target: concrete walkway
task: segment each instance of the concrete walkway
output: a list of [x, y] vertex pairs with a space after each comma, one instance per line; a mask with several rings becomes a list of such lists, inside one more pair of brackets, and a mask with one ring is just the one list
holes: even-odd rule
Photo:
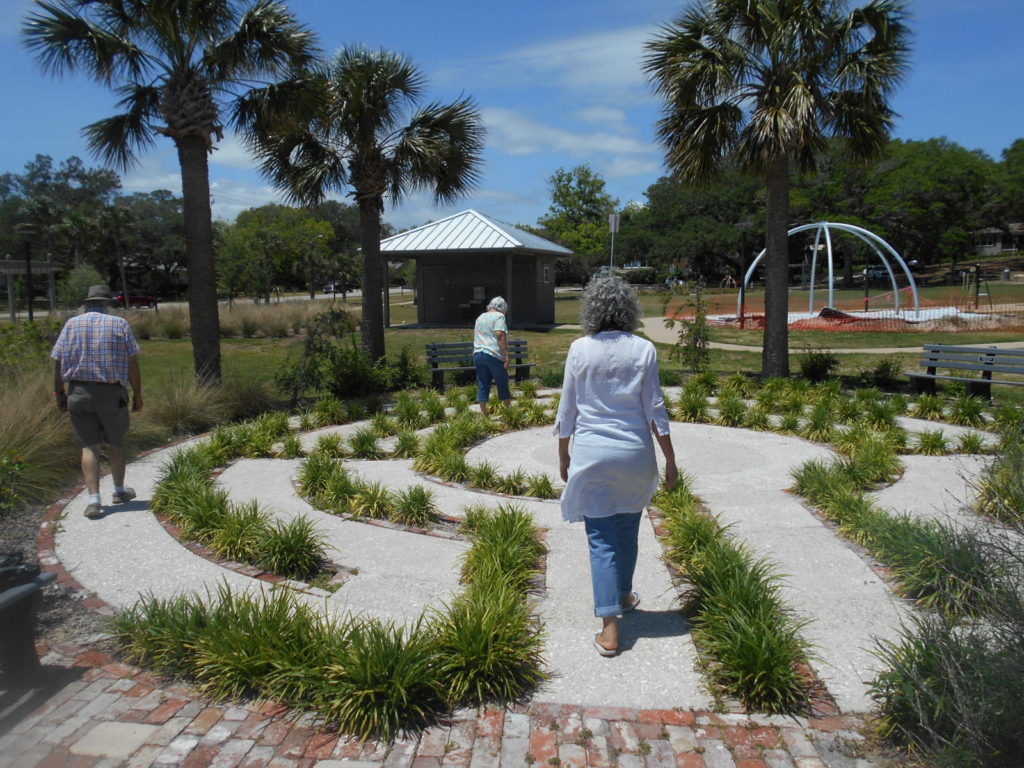
[[[678, 339], [678, 328], [668, 329], [664, 324], [665, 318], [646, 318], [643, 322], [641, 329], [644, 334], [657, 343], [675, 344]], [[921, 345], [909, 347], [829, 348], [830, 352], [838, 354], [913, 354], [921, 352]], [[758, 345], [744, 345], [721, 342], [710, 342], [709, 347], [716, 349], [743, 352], [761, 352], [763, 348]], [[971, 346], [992, 346], [1002, 349], [1024, 349], [1024, 340], [1012, 342], [1001, 342], [978, 344]], [[836, 333], [837, 340], [841, 339], [841, 333]], [[799, 351], [794, 349], [790, 351]]]
[[[409, 460], [345, 461], [353, 473], [396, 490], [419, 484], [430, 488], [442, 513], [459, 518], [467, 505], [513, 503], [526, 509], [548, 534], [546, 589], [536, 608], [547, 629], [546, 659], [553, 679], [524, 704], [506, 713], [492, 710], [459, 713], [453, 722], [395, 745], [356, 745], [319, 732], [313, 718], [292, 718], [264, 703], [213, 707], [189, 689], [160, 681], [139, 671], [90, 654], [87, 645], [51, 649], [46, 663], [70, 670], [55, 689], [14, 707], [21, 716], [11, 719], [0, 708], [0, 766], [101, 765], [385, 766], [495, 768], [525, 765], [528, 751], [542, 765], [557, 756], [563, 764], [609, 768], [616, 753], [619, 766], [799, 766], [803, 767], [871, 765], [840, 755], [838, 733], [848, 738], [871, 705], [866, 686], [876, 668], [870, 650], [876, 638], [892, 639], [910, 607], [896, 598], [857, 551], [835, 535], [787, 491], [791, 470], [806, 460], [831, 456], [829, 449], [791, 437], [711, 426], [673, 423], [673, 437], [680, 465], [693, 477], [695, 490], [738, 540], [777, 566], [786, 603], [807, 623], [805, 634], [820, 655], [814, 667], [845, 716], [818, 720], [711, 714], [712, 701], [697, 672], [697, 656], [650, 522], [642, 526], [636, 583], [643, 605], [623, 622], [623, 652], [614, 659], [599, 659], [590, 642], [599, 622], [592, 616], [588, 562], [582, 526], [562, 523], [557, 502], [501, 497], [443, 483], [414, 473]], [[406, 622], [428, 609], [443, 607], [459, 590], [458, 563], [468, 544], [459, 538], [429, 536], [342, 519], [314, 509], [293, 490], [298, 461], [243, 458], [217, 478], [235, 502], [257, 500], [276, 517], [311, 516], [333, 546], [332, 558], [357, 572], [334, 594], [309, 590], [303, 597], [333, 612], [360, 612]], [[128, 469], [139, 498], [94, 521], [84, 518], [84, 492], [67, 501], [59, 527], [50, 522], [41, 546], [43, 562], [64, 572], [61, 581], [103, 611], [127, 607], [144, 591], [159, 596], [215, 589], [224, 582], [239, 590], [266, 589], [267, 584], [187, 550], [158, 523], [148, 509], [160, 467], [177, 447], [144, 456]], [[965, 457], [906, 457], [907, 471], [899, 482], [878, 494], [881, 502], [925, 516], [950, 515], [969, 520], [962, 506], [982, 461]], [[500, 435], [470, 450], [469, 462], [490, 461], [501, 470], [553, 473], [557, 444], [547, 427]], [[104, 499], [110, 497], [109, 477], [103, 480]], [[319, 433], [309, 433], [303, 442], [311, 446]], [[351, 433], [358, 424], [331, 429]]]

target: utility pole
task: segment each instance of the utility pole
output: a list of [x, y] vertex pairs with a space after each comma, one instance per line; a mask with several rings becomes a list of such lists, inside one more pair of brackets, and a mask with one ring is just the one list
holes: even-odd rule
[[614, 270], [614, 260], [615, 234], [618, 232], [620, 223], [620, 213], [611, 213], [609, 216], [609, 225], [611, 237], [610, 264], [609, 262], [610, 269]]

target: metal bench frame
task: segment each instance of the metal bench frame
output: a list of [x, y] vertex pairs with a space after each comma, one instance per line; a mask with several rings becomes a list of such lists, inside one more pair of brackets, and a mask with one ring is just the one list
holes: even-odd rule
[[[1024, 350], [935, 344], [925, 344], [919, 364], [926, 369], [925, 373], [907, 372], [916, 392], [935, 392], [935, 381], [942, 380], [965, 382], [970, 395], [991, 399], [991, 384], [1001, 384], [1024, 387], [1024, 380], [1020, 381], [993, 378], [993, 373], [1007, 373], [1024, 375]], [[936, 373], [938, 369], [954, 371], [979, 371], [981, 376], [971, 377]]]
[[0, 664], [7, 678], [16, 686], [31, 685], [41, 675], [41, 667], [35, 647], [36, 615], [42, 600], [42, 587], [56, 580], [57, 574], [53, 572], [41, 572], [32, 581], [0, 591]]
[[[472, 342], [431, 342], [426, 345], [427, 362], [431, 369], [433, 387], [439, 391], [445, 390], [444, 377], [447, 372], [476, 371], [472, 364], [473, 346]], [[514, 373], [515, 381], [519, 382], [529, 378], [534, 363], [527, 362], [529, 357], [527, 341], [522, 339], [511, 339], [507, 341], [510, 356], [509, 371]]]

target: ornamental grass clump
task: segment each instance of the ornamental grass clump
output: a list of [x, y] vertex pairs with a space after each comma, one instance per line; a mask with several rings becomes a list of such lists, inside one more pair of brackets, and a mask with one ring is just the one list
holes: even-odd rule
[[371, 417], [370, 422], [370, 427], [379, 438], [386, 438], [396, 433], [399, 427], [397, 420], [393, 417], [384, 412], [378, 412]]
[[269, 515], [261, 509], [256, 501], [243, 504], [232, 505], [211, 534], [209, 542], [210, 547], [219, 557], [229, 560], [241, 562], [253, 562], [259, 547], [260, 538], [269, 524]]
[[290, 434], [283, 439], [279, 455], [285, 459], [296, 459], [301, 458], [305, 455], [305, 451], [302, 445], [300, 438], [294, 434]]
[[955, 398], [950, 406], [948, 419], [952, 424], [974, 427], [984, 427], [987, 423], [985, 402], [980, 398], [964, 394]]
[[416, 432], [409, 430], [398, 431], [395, 447], [392, 452], [392, 457], [397, 458], [414, 458], [420, 450], [420, 440]]
[[728, 391], [733, 393], [742, 398], [749, 398], [757, 388], [755, 380], [749, 376], [739, 371], [737, 371], [724, 378], [721, 382], [721, 391]]
[[988, 448], [984, 438], [979, 432], [962, 432], [958, 437], [955, 452], [961, 454], [984, 454], [988, 452]]
[[912, 448], [914, 452], [921, 455], [932, 456], [941, 456], [949, 453], [949, 443], [945, 433], [940, 429], [935, 430], [926, 430], [916, 433]]
[[528, 475], [526, 479], [526, 495], [544, 499], [554, 499], [559, 497], [559, 493], [555, 486], [553, 481], [549, 475], [537, 473]]
[[318, 437], [311, 455], [321, 455], [336, 459], [345, 457], [347, 453], [342, 435], [335, 432], [333, 433], [323, 434]]
[[286, 522], [278, 520], [265, 526], [260, 532], [254, 556], [255, 565], [273, 573], [295, 579], [308, 580], [322, 570], [326, 562], [327, 542], [324, 534], [317, 530], [311, 520], [304, 516], [297, 516]]
[[504, 475], [500, 475], [494, 488], [497, 492], [513, 496], [517, 496], [526, 495], [529, 481], [527, 475], [520, 467], [514, 471]]
[[942, 420], [944, 416], [944, 401], [939, 395], [925, 393], [917, 396], [913, 402], [910, 411], [911, 415], [916, 418], [930, 420]]
[[386, 454], [377, 444], [379, 433], [372, 425], [358, 428], [350, 437], [348, 444], [350, 454], [353, 458], [374, 460], [383, 458]]
[[426, 390], [420, 396], [419, 401], [419, 405], [428, 424], [438, 423], [444, 421], [445, 417], [445, 402], [438, 393], [432, 390]]
[[738, 698], [749, 708], [772, 712], [793, 712], [806, 710], [808, 697], [798, 666], [809, 658], [809, 648], [801, 636], [802, 624], [794, 618], [781, 602], [777, 577], [765, 561], [755, 560], [748, 550], [732, 541], [714, 517], [704, 513], [685, 481], [677, 488], [659, 493], [656, 502], [665, 517], [668, 557], [685, 574], [692, 587], [697, 612], [694, 618], [694, 639], [708, 658], [707, 673], [713, 686], [726, 695]]
[[711, 420], [710, 413], [710, 403], [708, 394], [702, 389], [697, 387], [687, 387], [682, 392], [673, 409], [672, 415], [677, 420], [690, 423], [707, 423]]
[[543, 652], [544, 634], [536, 618], [531, 615], [519, 591], [496, 579], [476, 584], [454, 600], [444, 611], [435, 613], [429, 627], [437, 642], [439, 672], [444, 685], [445, 697], [451, 706], [479, 706], [489, 702], [515, 701], [523, 698], [549, 677], [543, 670]]
[[393, 522], [416, 527], [430, 527], [439, 516], [434, 494], [422, 485], [414, 485], [396, 494], [390, 517]]
[[299, 466], [297, 478], [297, 482], [300, 495], [317, 503], [324, 492], [330, 479], [335, 472], [341, 469], [341, 465], [336, 458], [325, 452], [319, 452], [313, 451]]
[[806, 420], [800, 432], [800, 436], [808, 440], [825, 443], [830, 442], [835, 430], [831, 405], [828, 401], [820, 400], [813, 405], [808, 413]]
[[489, 462], [485, 461], [477, 464], [470, 465], [469, 470], [469, 477], [466, 483], [471, 487], [486, 490], [495, 488], [501, 475], [496, 466]]
[[348, 410], [343, 402], [333, 395], [327, 395], [319, 399], [313, 407], [313, 412], [315, 415], [317, 426], [321, 427], [344, 424], [349, 420]]
[[422, 729], [434, 722], [446, 709], [435, 641], [420, 623], [407, 627], [371, 617], [351, 624], [338, 659], [324, 669], [325, 683], [316, 700], [317, 708], [328, 723], [335, 723], [340, 730], [363, 740], [376, 739], [391, 741], [403, 733]]
[[755, 406], [748, 411], [746, 415], [746, 427], [753, 430], [762, 431], [772, 431], [773, 425], [770, 412], [761, 406]]
[[999, 521], [1020, 531], [1024, 529], [1024, 426], [1015, 426], [1002, 430], [999, 448], [994, 459], [982, 472], [972, 484], [974, 507], [978, 513]]
[[539, 574], [539, 559], [547, 550], [533, 524], [532, 518], [523, 508], [513, 505], [499, 505], [497, 509], [479, 508], [467, 509], [463, 531], [474, 544], [463, 556], [462, 581], [470, 585], [497, 581], [522, 594], [529, 590]]
[[730, 427], [743, 427], [746, 418], [747, 407], [742, 398], [733, 391], [724, 390], [719, 393], [716, 404], [717, 414], [715, 422], [720, 425]]
[[395, 499], [393, 494], [380, 482], [361, 482], [356, 482], [356, 487], [353, 494], [349, 498], [348, 509], [353, 515], [375, 519], [389, 519], [394, 508]]

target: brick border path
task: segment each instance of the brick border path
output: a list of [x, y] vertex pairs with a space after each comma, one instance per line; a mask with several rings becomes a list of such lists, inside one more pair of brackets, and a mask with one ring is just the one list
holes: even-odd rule
[[[0, 721], [0, 768], [287, 768], [589, 768], [824, 768], [869, 767], [874, 763], [848, 755], [861, 749], [863, 721], [854, 715], [813, 718], [734, 714], [681, 710], [650, 710], [579, 704], [524, 704], [505, 710], [491, 707], [457, 712], [448, 721], [390, 744], [359, 742], [325, 729], [315, 716], [266, 701], [214, 705], [190, 688], [120, 662], [85, 643], [37, 647], [48, 674], [45, 688], [21, 692], [0, 690], [0, 700], [16, 713]], [[109, 616], [115, 611], [86, 590], [62, 566], [54, 550], [54, 527], [68, 502], [81, 490], [81, 485], [48, 509], [40, 530], [39, 559], [44, 569], [57, 572], [59, 585], [88, 608]]]

